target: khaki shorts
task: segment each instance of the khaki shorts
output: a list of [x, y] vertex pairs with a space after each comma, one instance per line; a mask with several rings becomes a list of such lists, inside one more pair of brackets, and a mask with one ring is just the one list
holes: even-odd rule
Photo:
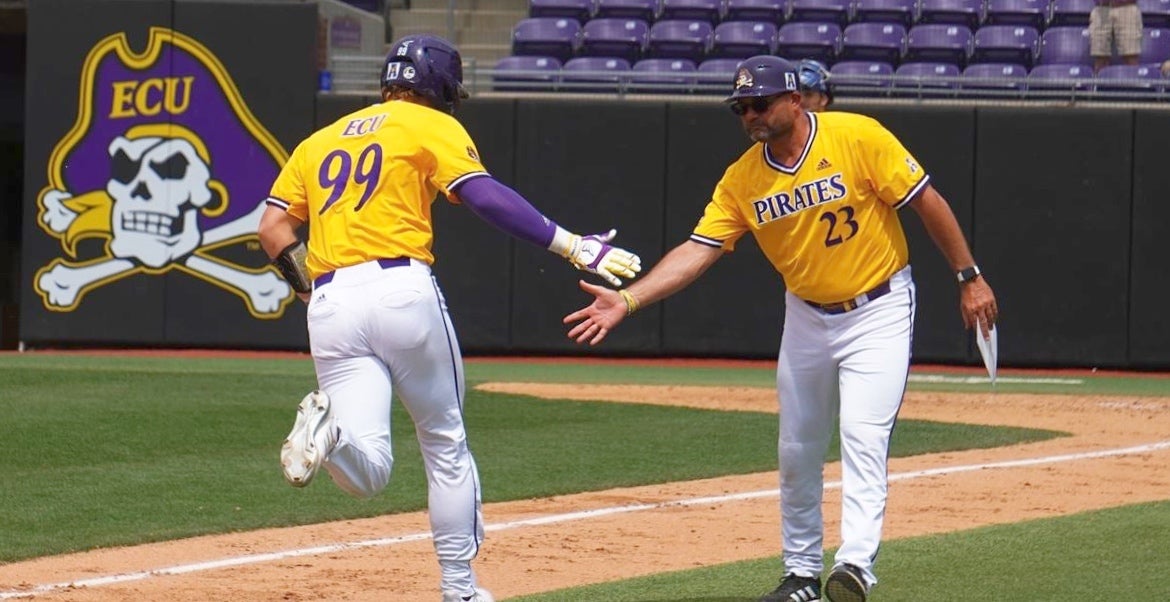
[[1089, 29], [1090, 35], [1090, 54], [1094, 57], [1108, 57], [1113, 55], [1113, 46], [1116, 46], [1118, 56], [1135, 56], [1140, 54], [1143, 31], [1140, 8], [1135, 4], [1115, 7], [1101, 6], [1094, 7], [1091, 12]]

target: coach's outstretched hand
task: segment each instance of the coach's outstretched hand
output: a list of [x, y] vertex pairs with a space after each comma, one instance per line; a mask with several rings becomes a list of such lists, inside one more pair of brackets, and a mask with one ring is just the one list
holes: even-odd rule
[[588, 283], [582, 280], [578, 282], [582, 290], [596, 297], [590, 305], [566, 316], [562, 321], [566, 324], [579, 322], [569, 330], [568, 337], [579, 343], [588, 342], [591, 346], [600, 343], [612, 329], [618, 325], [628, 314], [628, 305], [619, 292], [605, 287]]
[[622, 282], [618, 277], [633, 278], [641, 269], [640, 258], [635, 254], [618, 247], [608, 244], [616, 235], [616, 229], [612, 229], [608, 232], [585, 236], [575, 236], [565, 257], [578, 269], [599, 275], [613, 286], [620, 286]]

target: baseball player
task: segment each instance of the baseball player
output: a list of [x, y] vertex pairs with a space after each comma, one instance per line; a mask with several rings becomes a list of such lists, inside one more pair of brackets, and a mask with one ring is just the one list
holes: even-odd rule
[[755, 56], [739, 64], [728, 103], [754, 144], [727, 169], [690, 238], [669, 252], [646, 276], [628, 288], [616, 291], [582, 282], [581, 287], [595, 297], [592, 304], [565, 317], [571, 339], [596, 345], [629, 314], [687, 287], [749, 231], [786, 283], [786, 313], [778, 361], [779, 445], [784, 576], [775, 590], [759, 599], [763, 602], [812, 602], [822, 599], [823, 541], [823, 464], [835, 421], [839, 421], [843, 472], [841, 544], [823, 590], [831, 602], [864, 602], [876, 580], [872, 567], [878, 550], [887, 496], [887, 450], [909, 371], [915, 296], [907, 245], [896, 210], [909, 206], [916, 211], [956, 274], [961, 291], [961, 313], [967, 328], [981, 322], [984, 337], [998, 315], [994, 295], [975, 263], [949, 205], [931, 185], [927, 173], [895, 137], [871, 117], [839, 112], [811, 113], [802, 109], [797, 66], [777, 56]]
[[819, 112], [826, 110], [833, 101], [830, 85], [830, 75], [826, 66], [821, 62], [809, 59], [801, 60], [798, 66], [798, 76], [802, 106], [806, 111]]
[[[483, 539], [480, 486], [474, 459], [468, 447], [463, 418], [464, 374], [460, 351], [443, 296], [429, 266], [433, 263], [431, 203], [438, 193], [462, 203], [486, 221], [519, 238], [543, 246], [616, 286], [641, 269], [638, 256], [608, 244], [616, 231], [582, 237], [560, 227], [486, 172], [471, 138], [453, 115], [465, 93], [459, 52], [448, 42], [430, 35], [410, 35], [395, 42], [381, 73], [383, 102], [347, 115], [299, 143], [273, 185], [259, 229], [262, 245], [287, 280], [308, 302], [307, 323], [319, 389], [302, 399], [293, 429], [282, 446], [281, 459], [285, 479], [295, 487], [307, 486], [322, 465], [341, 489], [362, 499], [374, 496], [388, 484], [392, 467], [390, 416], [392, 390], [398, 395], [414, 422], [427, 476], [429, 516], [440, 569], [443, 602], [492, 602], [492, 596], [478, 585], [471, 564]], [[299, 241], [295, 230], [307, 222], [308, 242]]]

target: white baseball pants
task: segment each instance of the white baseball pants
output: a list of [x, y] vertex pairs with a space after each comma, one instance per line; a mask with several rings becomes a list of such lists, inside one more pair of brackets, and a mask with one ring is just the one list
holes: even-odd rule
[[463, 420], [464, 376], [460, 349], [439, 287], [426, 263], [411, 260], [408, 266], [384, 268], [375, 261], [335, 270], [331, 282], [315, 287], [308, 310], [308, 327], [319, 387], [328, 394], [342, 436], [323, 466], [341, 489], [357, 497], [373, 497], [388, 484], [393, 464], [391, 444], [391, 395], [395, 391], [414, 421], [427, 477], [429, 517], [444, 590], [471, 591], [476, 583], [470, 564], [484, 538], [478, 472], [467, 444]]
[[842, 544], [835, 557], [835, 565], [849, 563], [861, 568], [870, 586], [877, 582], [872, 568], [879, 546], [887, 496], [887, 461], [889, 441], [902, 400], [909, 369], [915, 302], [915, 289], [908, 266], [892, 276], [890, 292], [849, 312], [829, 316], [789, 293], [786, 297], [786, 313], [778, 363], [777, 380], [780, 409], [779, 452], [783, 549], [786, 571], [805, 576], [820, 575], [823, 569], [823, 463], [835, 424], [839, 419], [842, 463]]

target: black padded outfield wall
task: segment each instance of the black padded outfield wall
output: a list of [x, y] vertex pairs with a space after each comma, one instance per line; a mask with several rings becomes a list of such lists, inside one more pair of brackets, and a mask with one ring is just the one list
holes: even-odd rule
[[1170, 367], [1170, 312], [1166, 309], [1170, 294], [1170, 246], [1167, 242], [1167, 229], [1170, 225], [1170, 170], [1166, 166], [1167, 142], [1170, 138], [1170, 111], [1137, 111], [1134, 127], [1134, 165], [1132, 225], [1132, 250], [1130, 255], [1129, 318], [1129, 338], [1127, 365], [1139, 367]]
[[[517, 102], [516, 143], [516, 177], [514, 186], [552, 219], [583, 235], [619, 229], [615, 244], [637, 250], [645, 262], [655, 263], [661, 256], [664, 203], [666, 105], [657, 103]], [[512, 346], [532, 351], [568, 351], [578, 346], [567, 338], [561, 319], [567, 312], [587, 304], [592, 298], [577, 287], [578, 278], [601, 284], [601, 279], [574, 271], [561, 258], [530, 245], [516, 245], [512, 286]], [[649, 307], [640, 320], [633, 320], [607, 338], [606, 352], [657, 353], [661, 349], [660, 308]]]
[[1130, 255], [1134, 132], [1132, 111], [1074, 109], [1021, 112], [1009, 109], [980, 109], [977, 118], [975, 175], [975, 248], [997, 294], [1001, 310], [1000, 357], [1004, 363], [1019, 365], [1052, 365], [1122, 366], [1127, 363]]
[[289, 150], [312, 129], [314, 112], [316, 7], [312, 5], [190, 1], [38, 0], [28, 6], [28, 60], [21, 322], [21, 339], [29, 343], [192, 345], [288, 348], [306, 346], [303, 307], [267, 262], [255, 236], [263, 201]]

